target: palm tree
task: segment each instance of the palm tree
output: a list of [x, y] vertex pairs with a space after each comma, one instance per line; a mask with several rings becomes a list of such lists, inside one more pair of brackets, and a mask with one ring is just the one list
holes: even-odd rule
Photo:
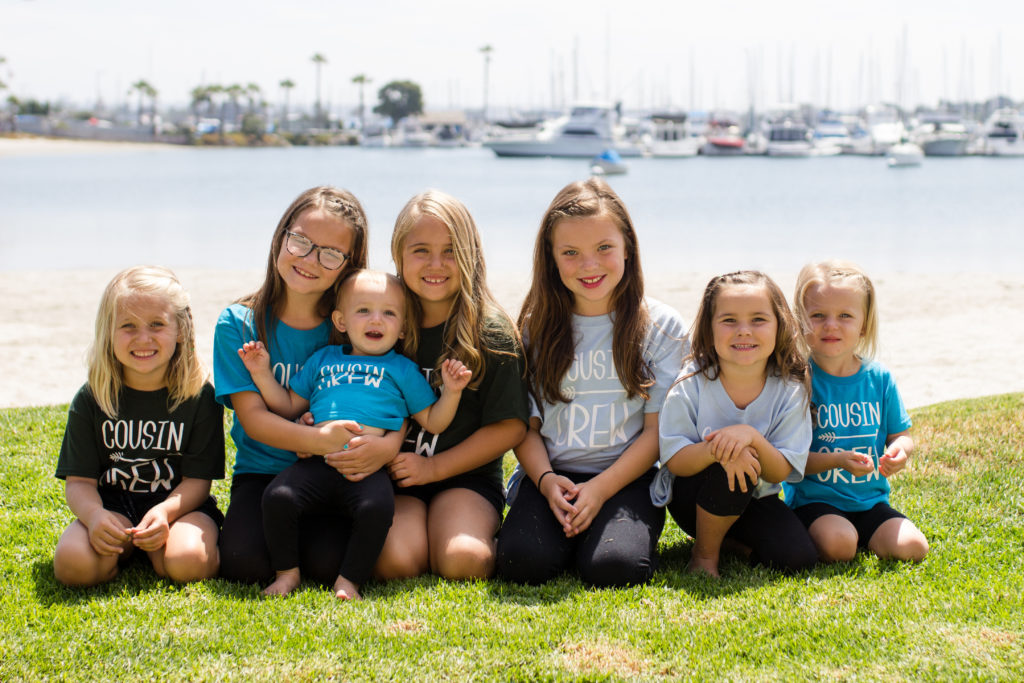
[[149, 97], [154, 98], [154, 108], [155, 106], [155, 97], [157, 92], [145, 79], [141, 79], [131, 85], [128, 91], [129, 95], [135, 90], [138, 94], [138, 103], [137, 116], [138, 124], [142, 125], [143, 105], [144, 97]]
[[365, 127], [364, 86], [372, 82], [372, 79], [368, 78], [365, 74], [358, 74], [352, 78], [352, 83], [359, 85], [359, 104], [360, 132], [362, 133]]
[[493, 47], [489, 44], [478, 49], [484, 56], [484, 70], [483, 93], [483, 107], [482, 116], [485, 124], [487, 120], [488, 102], [489, 78], [490, 56], [493, 51]]
[[282, 130], [286, 130], [288, 126], [288, 120], [289, 102], [290, 90], [295, 87], [295, 83], [290, 79], [285, 79], [279, 82], [279, 84], [284, 93], [284, 100], [283, 111], [279, 125]]
[[224, 92], [232, 105], [232, 111], [235, 125], [238, 126], [241, 112], [239, 105], [239, 99], [245, 94], [246, 90], [238, 83], [232, 84], [224, 88]]
[[248, 100], [248, 113], [255, 113], [255, 105], [261, 90], [260, 86], [254, 82], [250, 82], [245, 87], [245, 94]]
[[200, 108], [204, 109], [208, 112], [212, 105], [211, 86], [197, 86], [191, 90], [190, 94], [191, 100], [191, 107], [193, 111], [193, 116], [195, 120], [195, 132], [198, 133], [200, 118]]
[[317, 127], [322, 126], [321, 87], [321, 65], [327, 63], [327, 59], [320, 53], [316, 53], [311, 57], [311, 61], [315, 64], [316, 74], [316, 96], [315, 119]]

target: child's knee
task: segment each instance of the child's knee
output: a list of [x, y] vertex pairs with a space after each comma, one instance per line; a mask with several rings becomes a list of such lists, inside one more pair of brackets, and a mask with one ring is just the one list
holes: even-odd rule
[[915, 529], [915, 533], [906, 539], [902, 539], [894, 554], [894, 558], [903, 561], [920, 562], [925, 558], [930, 549], [927, 539], [920, 532]]
[[187, 547], [169, 548], [165, 551], [163, 561], [163, 571], [158, 573], [176, 583], [186, 583], [211, 578], [217, 575], [219, 568], [219, 552], [216, 546], [209, 548], [202, 544], [191, 544]]
[[109, 557], [98, 555], [91, 547], [83, 548], [60, 543], [55, 551], [53, 562], [54, 575], [58, 582], [64, 585], [74, 587], [83, 587], [94, 586], [112, 580], [118, 573], [117, 558], [113, 556]]
[[851, 533], [840, 531], [821, 538], [815, 539], [818, 550], [822, 561], [829, 562], [849, 562], [855, 558], [857, 551], [857, 539], [856, 532]]
[[484, 579], [493, 576], [495, 568], [495, 544], [485, 542], [479, 539], [467, 535], [452, 538], [433, 560], [434, 572], [447, 579]]

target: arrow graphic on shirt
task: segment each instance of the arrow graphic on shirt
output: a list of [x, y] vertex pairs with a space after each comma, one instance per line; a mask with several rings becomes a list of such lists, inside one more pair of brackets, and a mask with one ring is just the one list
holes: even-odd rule
[[850, 439], [869, 438], [873, 438], [876, 434], [864, 434], [840, 436], [833, 432], [823, 432], [817, 436], [817, 440], [827, 443], [833, 443], [839, 440]]

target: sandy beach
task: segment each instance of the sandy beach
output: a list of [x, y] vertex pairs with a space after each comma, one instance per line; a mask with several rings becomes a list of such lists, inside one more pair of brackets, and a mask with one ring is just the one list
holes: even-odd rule
[[[1007, 343], [1024, 337], [1024, 276], [944, 275], [877, 275], [875, 279], [880, 305], [881, 352], [878, 358], [892, 369], [909, 408], [960, 398], [1024, 391], [1024, 363], [1003, 360]], [[0, 387], [0, 408], [67, 403], [86, 378], [85, 356], [92, 338], [96, 310], [102, 290], [115, 270], [83, 270], [79, 271], [17, 271], [0, 273], [0, 371], [5, 379]], [[258, 286], [263, 272], [178, 269], [177, 274], [191, 294], [201, 357], [211, 363], [214, 324], [222, 307]], [[648, 294], [675, 307], [690, 322], [710, 273], [647, 273]], [[491, 273], [490, 279], [498, 299], [511, 312], [517, 312], [525, 291], [528, 273]], [[792, 291], [796, 274], [771, 273], [787, 293]]]

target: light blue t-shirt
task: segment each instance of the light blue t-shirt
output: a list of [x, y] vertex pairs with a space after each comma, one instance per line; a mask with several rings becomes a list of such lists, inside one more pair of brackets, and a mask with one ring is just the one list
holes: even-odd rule
[[[811, 425], [806, 393], [802, 383], [769, 375], [760, 394], [744, 409], [737, 408], [719, 380], [709, 380], [700, 372], [679, 381], [670, 390], [662, 408], [659, 423], [661, 467], [651, 487], [652, 502], [661, 507], [671, 501], [671, 488], [674, 476], [665, 465], [682, 448], [702, 441], [707, 434], [730, 425], [745, 424], [754, 428], [781, 453], [792, 467], [786, 481], [793, 482], [802, 480], [811, 438]], [[754, 495], [755, 499], [777, 494], [782, 487], [778, 484], [759, 480]], [[695, 370], [689, 362], [680, 375], [684, 377]]]
[[399, 430], [405, 418], [431, 406], [437, 400], [433, 389], [412, 360], [392, 350], [381, 356], [350, 355], [351, 345], [319, 348], [306, 362], [303, 368], [292, 380], [291, 389], [310, 402], [310, 409], [316, 423], [339, 419], [350, 419], [362, 424], [387, 430]]
[[[575, 344], [573, 361], [561, 384], [564, 394], [570, 398], [570, 402], [544, 403], [542, 409], [531, 399], [531, 417], [542, 418], [540, 431], [552, 468], [573, 473], [596, 474], [609, 468], [637, 438], [643, 430], [645, 415], [659, 412], [669, 388], [677, 375], [688, 348], [687, 327], [680, 315], [671, 307], [652, 299], [646, 299], [651, 322], [643, 342], [643, 356], [653, 374], [654, 385], [647, 389], [650, 398], [646, 400], [637, 395], [629, 399], [616, 370], [613, 352], [614, 315], [588, 316], [573, 315], [571, 321]], [[509, 502], [514, 497], [517, 484], [523, 475], [521, 467], [517, 467], [509, 482]]]
[[786, 502], [793, 508], [820, 501], [847, 512], [865, 511], [880, 502], [888, 503], [890, 487], [887, 479], [878, 473], [878, 459], [884, 453], [888, 436], [910, 429], [911, 422], [890, 372], [884, 366], [872, 361], [863, 361], [857, 373], [847, 377], [833, 376], [820, 369], [812, 360], [812, 393], [813, 441], [810, 450], [814, 452], [855, 451], [870, 456], [875, 464], [875, 471], [865, 476], [855, 476], [840, 468], [807, 476], [802, 482], [785, 487]]
[[[260, 393], [237, 353], [245, 342], [257, 340], [252, 310], [240, 304], [233, 304], [223, 311], [217, 321], [214, 339], [213, 369], [216, 400], [231, 409], [231, 394], [247, 391]], [[291, 381], [314, 351], [327, 345], [331, 323], [326, 320], [321, 324], [309, 330], [295, 329], [279, 321], [268, 324], [269, 348], [272, 370], [277, 381], [287, 388]], [[247, 436], [240, 420], [234, 419], [231, 434], [237, 449], [234, 468], [235, 474], [248, 473], [277, 474], [298, 459], [293, 452], [270, 447]]]

